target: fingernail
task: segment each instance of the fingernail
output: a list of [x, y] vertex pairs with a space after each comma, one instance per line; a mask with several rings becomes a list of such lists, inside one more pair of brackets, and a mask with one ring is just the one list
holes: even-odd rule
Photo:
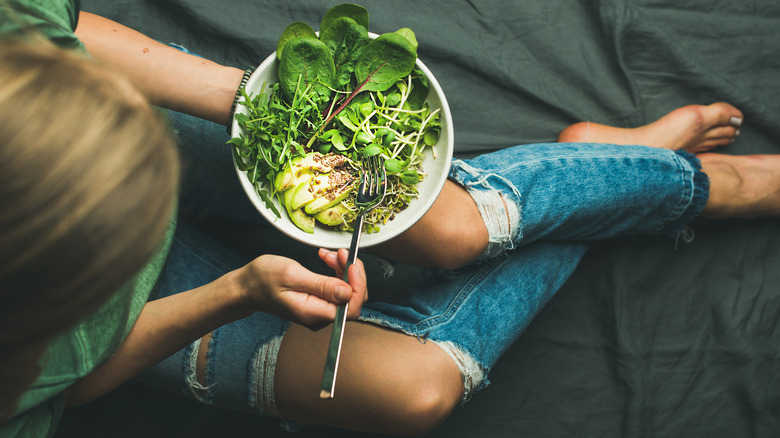
[[742, 118], [738, 117], [731, 117], [730, 120], [730, 124], [734, 126], [741, 126], [742, 122]]
[[740, 131], [738, 128], [735, 132], [735, 137], [740, 135]]

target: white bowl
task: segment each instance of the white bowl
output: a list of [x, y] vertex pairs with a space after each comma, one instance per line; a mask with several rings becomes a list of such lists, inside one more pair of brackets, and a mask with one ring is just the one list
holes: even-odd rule
[[[443, 91], [433, 75], [418, 58], [415, 65], [426, 75], [429, 85], [429, 94], [426, 101], [433, 110], [440, 107], [441, 132], [437, 143], [434, 147], [436, 155], [434, 159], [431, 148], [426, 148], [424, 154], [423, 169], [427, 177], [418, 184], [419, 197], [411, 201], [409, 206], [385, 225], [380, 225], [380, 231], [372, 233], [362, 233], [360, 247], [367, 247], [387, 241], [397, 236], [415, 224], [430, 208], [439, 194], [447, 178], [454, 149], [453, 126], [450, 110]], [[306, 233], [294, 225], [277, 199], [274, 199], [275, 206], [281, 214], [280, 218], [265, 205], [245, 173], [235, 166], [241, 184], [249, 199], [264, 218], [289, 237], [312, 246], [334, 249], [350, 246], [351, 232], [330, 230], [317, 223], [313, 234]], [[278, 82], [278, 61], [274, 52], [263, 61], [249, 78], [245, 87], [250, 96], [259, 92], [262, 87]], [[242, 131], [234, 117], [231, 131], [232, 137], [238, 137]], [[237, 104], [236, 112], [246, 113], [246, 106]]]

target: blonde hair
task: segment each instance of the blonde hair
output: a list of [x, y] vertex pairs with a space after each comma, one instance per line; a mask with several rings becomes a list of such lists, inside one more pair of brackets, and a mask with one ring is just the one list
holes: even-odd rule
[[0, 422], [12, 414], [16, 399], [39, 372], [34, 368], [48, 340], [102, 305], [119, 287], [133, 277], [158, 249], [174, 209], [179, 173], [179, 164], [176, 149], [168, 128], [159, 115], [131, 85], [78, 52], [63, 50], [47, 42], [0, 41]]

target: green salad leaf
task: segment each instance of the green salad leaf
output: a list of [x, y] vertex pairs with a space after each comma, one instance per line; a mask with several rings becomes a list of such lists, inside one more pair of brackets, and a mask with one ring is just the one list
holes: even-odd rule
[[317, 38], [317, 33], [311, 26], [303, 22], [294, 22], [286, 27], [278, 41], [277, 46], [276, 55], [277, 59], [281, 59], [281, 56], [283, 49], [287, 42], [293, 39], [306, 37]]
[[307, 37], [290, 39], [284, 46], [279, 65], [279, 81], [282, 93], [288, 101], [292, 100], [298, 88], [302, 86], [307, 89], [309, 93], [315, 93], [325, 100], [332, 94], [332, 87], [336, 73], [336, 69], [332, 55], [328, 46], [317, 38]]
[[342, 17], [348, 17], [367, 30], [369, 27], [369, 13], [364, 7], [354, 4], [348, 3], [344, 3], [333, 7], [326, 11], [320, 24], [320, 29], [324, 29], [328, 27], [330, 23]]

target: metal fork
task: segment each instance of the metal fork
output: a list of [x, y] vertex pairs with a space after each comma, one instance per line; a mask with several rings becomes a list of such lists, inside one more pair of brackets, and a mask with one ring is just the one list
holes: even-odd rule
[[[383, 158], [377, 155], [362, 159], [361, 179], [356, 197], [356, 205], [358, 212], [355, 222], [347, 263], [343, 279], [348, 282], [347, 269], [356, 261], [359, 243], [362, 231], [365, 214], [382, 202], [386, 191], [387, 181]], [[321, 386], [320, 399], [333, 398], [345, 323], [348, 310], [348, 303], [338, 306], [337, 312], [332, 331]]]

